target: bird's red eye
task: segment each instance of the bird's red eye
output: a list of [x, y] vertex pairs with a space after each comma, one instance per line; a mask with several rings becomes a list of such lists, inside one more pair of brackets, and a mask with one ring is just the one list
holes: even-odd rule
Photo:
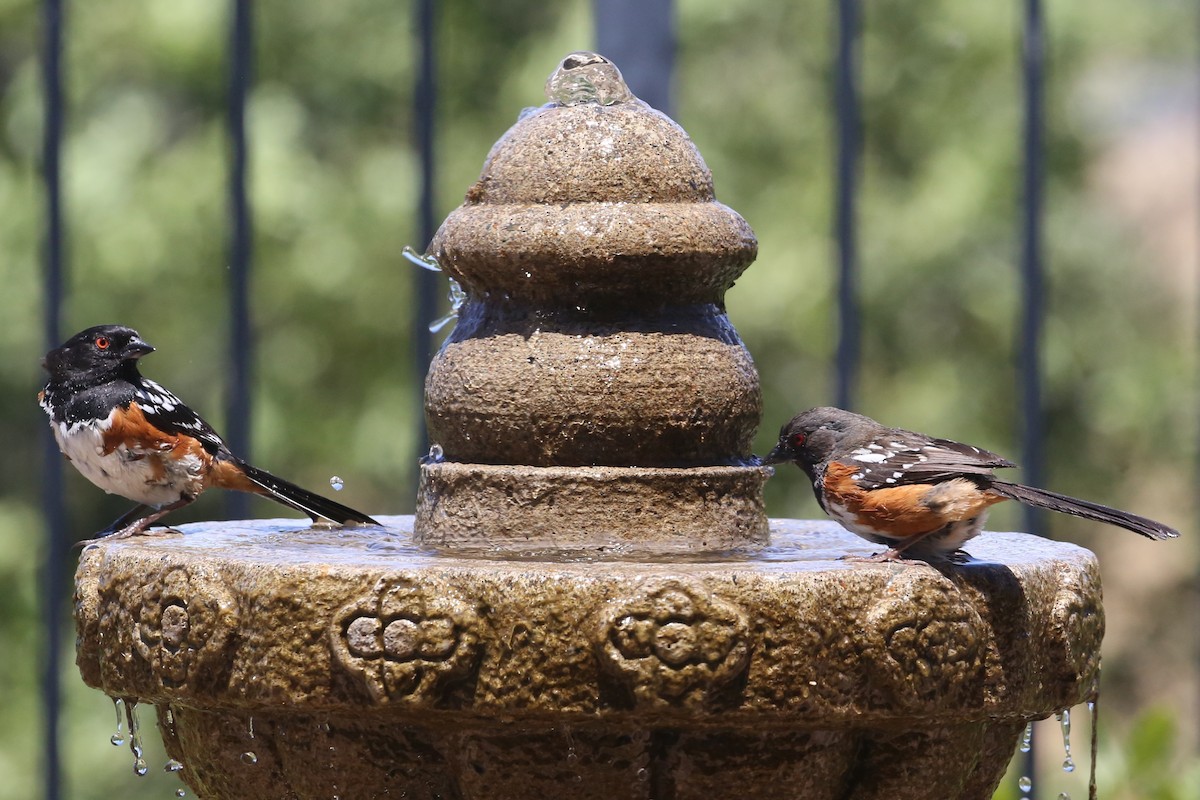
[[802, 433], [795, 433], [790, 438], [790, 443], [792, 447], [799, 448], [803, 446], [806, 440], [806, 434]]
[[99, 349], [103, 350], [108, 349], [110, 345], [110, 340], [106, 337], [100, 336], [95, 339], [95, 346]]

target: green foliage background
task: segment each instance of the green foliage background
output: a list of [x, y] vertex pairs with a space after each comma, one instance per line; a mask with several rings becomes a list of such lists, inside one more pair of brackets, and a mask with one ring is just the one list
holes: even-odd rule
[[[1195, 250], [1163, 251], [1155, 213], [1131, 215], [1104, 181], [1104, 167], [1153, 123], [1192, 125], [1197, 28], [1190, 5], [1174, 0], [1129, 5], [1109, 0], [1046, 3], [1049, 25], [1046, 386], [1050, 485], [1164, 519], [1185, 531], [1185, 540], [1158, 545], [1063, 518], [1049, 521], [1053, 535], [1082, 542], [1102, 556], [1110, 630], [1105, 647], [1106, 742], [1113, 755], [1107, 797], [1184, 797], [1162, 775], [1192, 775], [1172, 754], [1195, 752], [1197, 695], [1195, 481]], [[412, 143], [412, 11], [405, 2], [297, 2], [256, 5], [257, 63], [250, 118], [255, 226], [254, 462], [316, 488], [336, 473], [347, 480], [346, 500], [375, 514], [412, 512], [418, 380], [410, 365], [412, 269], [398, 254], [415, 241], [416, 162]], [[875, 0], [867, 5], [862, 55], [866, 139], [861, 199], [863, 330], [862, 411], [1014, 455], [1019, 169], [1018, 4]], [[225, 5], [206, 0], [69, 3], [67, 194], [70, 264], [66, 332], [109, 320], [134, 325], [160, 350], [143, 365], [221, 428], [226, 348], [224, 69]], [[760, 258], [728, 296], [729, 313], [759, 365], [767, 404], [758, 451], [792, 412], [829, 401], [836, 318], [833, 305], [831, 60], [834, 28], [829, 2], [690, 0], [678, 3], [677, 117], [713, 169], [719, 198], [745, 216], [760, 237]], [[39, 25], [33, 0], [0, 0], [0, 442], [0, 799], [38, 797], [37, 672], [41, 649], [35, 586], [41, 555], [37, 461], [44, 422], [34, 402], [42, 354]], [[438, 209], [444, 216], [474, 179], [486, 153], [523, 107], [541, 103], [541, 84], [562, 55], [593, 43], [588, 3], [446, 1], [439, 4]], [[176, 784], [157, 770], [140, 780], [106, 743], [113, 724], [108, 700], [81, 685], [71, 665], [65, 669], [68, 797], [168, 797]], [[125, 509], [71, 473], [66, 500], [75, 531], [93, 532]], [[818, 515], [799, 474], [785, 471], [768, 488], [772, 516]], [[1158, 705], [1180, 712], [1167, 737], [1159, 717], [1133, 720]], [[204, 498], [185, 519], [220, 516], [218, 498]], [[1014, 527], [1016, 514], [999, 510], [992, 527]], [[1178, 169], [1195, 169], [1195, 154], [1184, 153]]]

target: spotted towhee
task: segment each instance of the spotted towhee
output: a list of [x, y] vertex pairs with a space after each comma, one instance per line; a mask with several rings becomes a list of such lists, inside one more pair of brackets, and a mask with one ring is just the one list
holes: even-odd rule
[[155, 350], [130, 328], [105, 324], [80, 332], [46, 355], [43, 364], [51, 378], [39, 395], [39, 403], [49, 416], [52, 431], [62, 452], [87, 479], [106, 491], [140, 503], [96, 536], [125, 537], [140, 534], [165, 514], [193, 502], [203, 490], [213, 487], [249, 492], [268, 497], [309, 516], [315, 522], [378, 524], [373, 518], [253, 467], [233, 454], [213, 428], [171, 392], [138, 373], [137, 360]]
[[802, 413], [783, 426], [777, 446], [763, 459], [766, 464], [793, 461], [811, 478], [820, 507], [847, 529], [865, 539], [892, 548], [872, 559], [893, 561], [909, 554], [924, 558], [939, 557], [956, 550], [980, 532], [989, 506], [1007, 499], [1122, 527], [1155, 540], [1178, 538], [1179, 532], [1156, 521], [1080, 499], [998, 479], [992, 470], [1017, 466], [1006, 459], [980, 448], [905, 430], [886, 427], [867, 417], [837, 408], [819, 407]]

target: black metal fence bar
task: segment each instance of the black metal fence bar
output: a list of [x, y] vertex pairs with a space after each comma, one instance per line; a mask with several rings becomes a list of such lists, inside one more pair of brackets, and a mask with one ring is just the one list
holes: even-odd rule
[[673, 113], [673, 80], [676, 46], [673, 0], [594, 0], [593, 9], [597, 52], [609, 58], [618, 66], [632, 91], [649, 105], [669, 115]]
[[854, 407], [860, 348], [860, 317], [857, 293], [857, 265], [856, 216], [859, 154], [861, 141], [859, 106], [857, 51], [861, 24], [859, 0], [837, 0], [837, 47], [834, 72], [836, 170], [834, 222], [838, 264], [837, 293], [839, 328], [836, 356], [834, 403], [843, 408]]
[[[250, 411], [251, 369], [254, 345], [250, 320], [249, 287], [253, 242], [252, 218], [247, 186], [248, 146], [246, 131], [246, 106], [252, 79], [253, 53], [252, 0], [233, 0], [231, 8], [228, 63], [227, 120], [230, 154], [228, 186], [229, 198], [229, 311], [230, 315], [228, 411], [224, 428], [230, 448], [244, 458], [250, 458]], [[232, 518], [245, 518], [249, 512], [249, 495], [239, 492], [225, 492], [225, 511]]]
[[[1044, 22], [1041, 0], [1025, 0], [1021, 44], [1024, 111], [1022, 135], [1023, 163], [1021, 210], [1021, 249], [1020, 253], [1021, 309], [1018, 373], [1022, 463], [1026, 482], [1043, 486], [1044, 459], [1040, 354], [1044, 307], [1042, 244], [1044, 157], [1044, 106], [1045, 58]], [[1023, 527], [1030, 533], [1041, 533], [1044, 515], [1030, 506], [1023, 506]], [[1021, 773], [1030, 777], [1035, 775], [1036, 760], [1034, 747], [1020, 754]], [[1023, 795], [1031, 800], [1035, 798], [1036, 784]]]
[[[65, 599], [69, 596], [67, 579], [68, 543], [67, 517], [63, 501], [63, 465], [57, 446], [48, 428], [43, 428], [44, 460], [42, 475], [42, 507], [45, 524], [45, 542], [41, 575], [44, 648], [41, 679], [43, 736], [41, 750], [43, 755], [42, 772], [45, 800], [58, 800], [62, 796], [60, 728], [62, 701], [60, 678]], [[42, 61], [44, 100], [44, 124], [42, 150], [42, 177], [45, 195], [44, 290], [44, 339], [47, 350], [61, 341], [61, 314], [65, 267], [65, 235], [61, 187], [61, 158], [65, 108], [62, 73], [64, 14], [62, 0], [45, 0], [42, 7], [43, 19]]]
[[[434, 0], [419, 0], [415, 5], [415, 51], [417, 55], [416, 83], [413, 102], [414, 132], [418, 154], [420, 181], [417, 222], [418, 238], [422, 248], [427, 247], [436, 231], [435, 192], [435, 143], [434, 139], [436, 102], [436, 25]], [[416, 312], [413, 316], [413, 348], [417, 429], [416, 444], [419, 456], [424, 454], [429, 445], [424, 413], [424, 377], [433, 354], [433, 335], [428, 327], [437, 315], [439, 275], [426, 269], [413, 269]]]

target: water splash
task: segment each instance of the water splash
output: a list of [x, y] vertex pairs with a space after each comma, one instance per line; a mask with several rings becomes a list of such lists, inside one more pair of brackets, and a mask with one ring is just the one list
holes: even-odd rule
[[1032, 747], [1033, 725], [1032, 721], [1026, 724], [1026, 726], [1022, 734], [1020, 741], [1019, 749], [1021, 753], [1029, 753]]
[[116, 718], [116, 729], [114, 734], [110, 738], [110, 743], [114, 746], [120, 747], [124, 745], [126, 741], [124, 731], [124, 711], [122, 698], [117, 697], [111, 697], [114, 707]]
[[566, 56], [547, 80], [545, 88], [546, 96], [550, 101], [566, 106], [590, 104], [608, 106], [626, 102], [634, 99], [619, 70], [610, 60], [596, 53], [584, 51], [576, 51]]
[[149, 767], [144, 757], [143, 744], [137, 710], [138, 702], [134, 699], [125, 699], [124, 703], [130, 750], [134, 757], [133, 769], [136, 775], [145, 776], [149, 771]]
[[458, 317], [459, 311], [467, 299], [467, 293], [456, 280], [450, 277], [448, 297], [451, 307], [448, 313], [429, 324], [430, 333], [436, 333]]
[[1065, 709], [1056, 714], [1056, 718], [1059, 722], [1063, 738], [1063, 742], [1065, 757], [1061, 768], [1066, 772], [1074, 772], [1075, 766], [1071, 751], [1070, 736], [1071, 728], [1070, 709]]
[[334, 474], [329, 480], [330, 486], [336, 491], [342, 491], [345, 485], [344, 480], [340, 477]]
[[426, 270], [438, 272], [442, 271], [440, 264], [434, 256], [420, 253], [412, 246], [406, 245], [402, 248], [402, 256], [412, 263]]
[[445, 460], [444, 451], [440, 444], [434, 443], [431, 446], [426, 456], [422, 457], [419, 463], [423, 465], [440, 463]]

